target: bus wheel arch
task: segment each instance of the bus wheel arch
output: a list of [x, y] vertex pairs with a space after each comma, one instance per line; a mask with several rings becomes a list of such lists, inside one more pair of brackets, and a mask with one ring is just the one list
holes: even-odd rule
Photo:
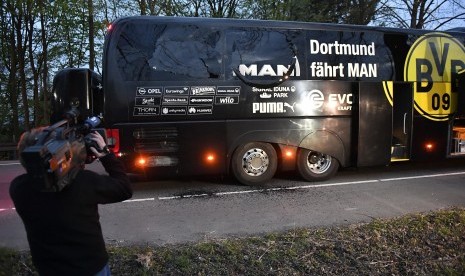
[[233, 153], [231, 161], [231, 169], [234, 176], [238, 181], [245, 185], [255, 186], [260, 186], [273, 178], [278, 166], [278, 162], [277, 153], [274, 147], [270, 143], [262, 142], [248, 142], [250, 143], [245, 143], [238, 146]]
[[330, 178], [338, 171], [339, 167], [339, 161], [335, 158], [330, 155], [307, 149], [303, 148], [299, 148], [297, 155], [297, 168], [300, 174], [305, 180], [310, 181], [321, 181], [326, 180]]
[[344, 146], [342, 141], [335, 133], [325, 130], [318, 130], [305, 137], [300, 144], [298, 149], [296, 163], [298, 171], [303, 178], [308, 181], [319, 181], [326, 180], [333, 176], [338, 170], [340, 166], [345, 164], [345, 155], [346, 157]]

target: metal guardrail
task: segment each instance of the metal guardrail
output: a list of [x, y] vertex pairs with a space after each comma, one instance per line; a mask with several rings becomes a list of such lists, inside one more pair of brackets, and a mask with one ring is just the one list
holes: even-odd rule
[[1, 143], [0, 146], [0, 160], [11, 160], [18, 159], [17, 148], [17, 144], [15, 143]]

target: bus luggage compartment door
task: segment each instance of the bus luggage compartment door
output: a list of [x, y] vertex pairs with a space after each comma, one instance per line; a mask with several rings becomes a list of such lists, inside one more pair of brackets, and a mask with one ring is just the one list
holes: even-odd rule
[[357, 166], [371, 166], [386, 165], [390, 163], [391, 154], [392, 120], [392, 108], [384, 92], [382, 82], [359, 82], [358, 109], [358, 117], [354, 116], [354, 130], [353, 141], [357, 141], [356, 151], [357, 161]]

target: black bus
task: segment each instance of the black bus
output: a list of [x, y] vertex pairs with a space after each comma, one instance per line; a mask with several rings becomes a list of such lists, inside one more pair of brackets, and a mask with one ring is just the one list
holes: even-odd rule
[[53, 109], [57, 112], [64, 110], [70, 102], [77, 104], [84, 114], [102, 115], [112, 149], [124, 161], [132, 172], [143, 173], [187, 175], [210, 174], [232, 174], [239, 182], [249, 185], [259, 185], [271, 179], [277, 171], [295, 170], [308, 182], [329, 179], [341, 167], [386, 165], [393, 161], [412, 160], [435, 160], [465, 155], [465, 121], [463, 115], [465, 80], [465, 33], [459, 29], [448, 32], [382, 28], [362, 26], [273, 21], [142, 16], [122, 18], [112, 23], [105, 40], [102, 78], [87, 69], [65, 69], [55, 76]]

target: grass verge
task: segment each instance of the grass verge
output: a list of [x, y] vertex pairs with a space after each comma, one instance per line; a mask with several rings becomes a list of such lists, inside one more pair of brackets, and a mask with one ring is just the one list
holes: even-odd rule
[[[376, 219], [369, 223], [339, 227], [325, 228], [295, 229], [286, 232], [272, 233], [260, 236], [211, 240], [188, 244], [161, 246], [138, 246], [120, 247], [108, 246], [112, 275], [465, 275], [465, 208], [454, 208], [434, 212], [409, 215], [393, 219]], [[20, 252], [0, 247], [0, 275], [35, 275], [34, 269], [28, 252]]]

